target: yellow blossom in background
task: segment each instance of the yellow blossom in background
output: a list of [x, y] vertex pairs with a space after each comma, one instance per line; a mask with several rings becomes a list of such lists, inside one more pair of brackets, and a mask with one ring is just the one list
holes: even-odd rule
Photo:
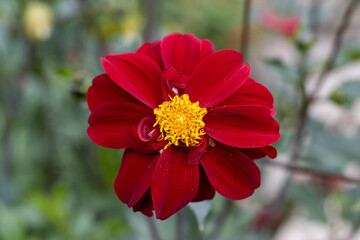
[[49, 5], [41, 2], [30, 2], [26, 7], [23, 16], [24, 25], [26, 34], [31, 40], [38, 41], [45, 40], [49, 38], [51, 34], [52, 30], [53, 20], [53, 11]]
[[124, 32], [127, 33], [141, 32], [141, 24], [142, 18], [139, 12], [134, 11], [130, 14], [128, 14], [128, 16], [123, 20]]
[[142, 21], [140, 13], [136, 11], [134, 11], [126, 17], [123, 21], [122, 23], [123, 27], [123, 39], [130, 44], [132, 42], [141, 37], [141, 25], [142, 25], [141, 21]]

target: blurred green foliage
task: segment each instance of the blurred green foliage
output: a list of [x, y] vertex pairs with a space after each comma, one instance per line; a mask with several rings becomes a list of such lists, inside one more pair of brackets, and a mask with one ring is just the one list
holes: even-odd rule
[[331, 94], [330, 99], [341, 106], [348, 108], [352, 107], [354, 102], [358, 97], [359, 99], [360, 91], [360, 81], [347, 81], [338, 89]]
[[[113, 190], [113, 182], [121, 163], [122, 151], [98, 147], [88, 139], [86, 132], [89, 113], [86, 103], [86, 92], [93, 77], [103, 72], [100, 62], [100, 57], [110, 53], [134, 51], [144, 40], [148, 13], [143, 1], [111, 0], [55, 0], [43, 1], [53, 17], [49, 23], [51, 34], [32, 36], [25, 29], [24, 14], [33, 1], [19, 0], [0, 0], [0, 179], [0, 240], [70, 239], [151, 239], [146, 217], [134, 213], [118, 200]], [[194, 33], [197, 37], [212, 39], [217, 49], [228, 48], [238, 49], [239, 44], [242, 1], [158, 0], [157, 5], [161, 10], [161, 21], [157, 38], [174, 31]], [[283, 138], [277, 144], [280, 153], [287, 150], [293, 138], [295, 125], [301, 100], [299, 89], [299, 70], [278, 59], [267, 60], [267, 82], [274, 95]], [[312, 121], [309, 127], [311, 142], [302, 160], [316, 167], [341, 172], [346, 163], [355, 162], [359, 165], [360, 153], [357, 145], [360, 141], [358, 132], [352, 140], [337, 131], [328, 131], [321, 122]], [[339, 207], [344, 218], [355, 224], [360, 209], [359, 188], [332, 192], [331, 187], [325, 191], [314, 184], [292, 183], [284, 206], [290, 207], [294, 206], [306, 209], [302, 214], [319, 221], [326, 221], [323, 206], [325, 200], [329, 195]], [[256, 233], [255, 218], [267, 198], [257, 191], [250, 201], [251, 205], [233, 208], [222, 232], [221, 239], [238, 239], [239, 234], [245, 239], [271, 239], [267, 233]], [[211, 203], [211, 209], [204, 222], [204, 231], [200, 232], [193, 212], [186, 208], [186, 239], [207, 239], [211, 234], [226, 201], [218, 194]], [[358, 82], [344, 85], [332, 95], [331, 99], [342, 106], [348, 107], [358, 96]], [[175, 232], [176, 219], [172, 218], [164, 222], [156, 221], [163, 239], [173, 239]], [[346, 50], [339, 61], [345, 64], [359, 59], [359, 51]], [[274, 0], [275, 4], [284, 10], [282, 1]], [[300, 47], [307, 50], [312, 47], [312, 43]], [[294, 9], [293, 4], [287, 3], [287, 9]], [[294, 49], [299, 48], [295, 41]]]

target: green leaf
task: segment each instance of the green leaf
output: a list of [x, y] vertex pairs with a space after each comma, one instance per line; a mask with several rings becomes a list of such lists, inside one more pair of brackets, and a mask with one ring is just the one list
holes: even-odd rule
[[26, 226], [24, 221], [20, 213], [20, 212], [16, 210], [18, 209], [10, 208], [1, 202], [0, 203], [0, 239], [6, 240], [17, 239], [25, 239], [26, 230]]
[[294, 42], [295, 46], [300, 53], [305, 53], [309, 51], [311, 49], [315, 42], [315, 40], [312, 34], [303, 26], [302, 27], [298, 32], [297, 35], [294, 40]]
[[58, 68], [56, 71], [57, 74], [63, 77], [69, 78], [73, 78], [75, 76], [76, 72], [76, 70], [71, 68]]
[[346, 59], [349, 61], [356, 61], [360, 59], [360, 48], [358, 47], [356, 48], [350, 49], [346, 51], [345, 52]]
[[290, 66], [280, 59], [278, 58], [274, 58], [270, 59], [265, 59], [264, 61], [265, 63], [269, 68], [271, 72], [272, 70], [275, 75], [276, 73], [276, 78], [280, 78], [284, 81], [289, 83], [293, 85], [294, 84], [298, 84], [298, 77], [296, 72], [294, 68]]
[[351, 108], [353, 103], [356, 98], [360, 97], [360, 81], [350, 81], [345, 83], [339, 88], [339, 89], [335, 91], [330, 95], [330, 99], [336, 103], [346, 108]]
[[314, 120], [310, 120], [308, 124], [309, 137], [311, 140], [311, 144], [309, 144], [301, 159], [311, 164], [311, 166], [322, 169], [338, 173], [340, 173], [346, 164], [351, 162], [356, 159], [360, 159], [360, 148], [358, 147], [360, 140], [360, 135], [357, 135], [350, 138], [343, 135], [343, 133], [338, 131], [331, 131], [322, 123]]
[[358, 61], [360, 58], [360, 48], [357, 43], [356, 44], [352, 44], [349, 46], [344, 46], [344, 50], [340, 52], [336, 58], [335, 65], [337, 67], [339, 67], [351, 62]]

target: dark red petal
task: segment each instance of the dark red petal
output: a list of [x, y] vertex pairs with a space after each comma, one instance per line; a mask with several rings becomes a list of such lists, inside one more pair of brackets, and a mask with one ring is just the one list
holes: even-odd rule
[[197, 62], [199, 62], [209, 55], [215, 52], [215, 48], [214, 44], [210, 41], [206, 39], [202, 40], [201, 41], [201, 47], [197, 60]]
[[208, 110], [208, 112], [204, 117], [205, 126], [204, 130], [208, 135], [222, 143], [231, 146], [241, 148], [245, 148], [262, 147], [276, 142], [280, 137], [278, 124], [272, 117], [269, 109], [255, 106], [223, 106], [221, 107], [216, 107]]
[[215, 147], [209, 147], [207, 151], [203, 156], [200, 161], [212, 186], [218, 193], [227, 198], [234, 200], [242, 199], [248, 197], [253, 194], [254, 190], [259, 187], [261, 181], [261, 177], [259, 169], [256, 164], [238, 149], [229, 147], [217, 142]]
[[163, 102], [160, 85], [161, 81], [161, 71], [158, 65], [149, 57], [145, 55], [136, 53], [124, 53], [126, 54], [109, 55], [101, 59], [104, 69], [110, 77], [115, 83], [152, 109], [156, 108]]
[[199, 164], [200, 176], [200, 181], [199, 188], [197, 194], [193, 200], [192, 201], [192, 202], [196, 202], [205, 200], [209, 200], [213, 199], [215, 195], [215, 191], [213, 187], [211, 185], [202, 166], [200, 165]]
[[189, 95], [191, 101], [194, 102], [199, 101], [201, 107], [208, 108], [212, 107], [226, 99], [232, 94], [247, 80], [250, 73], [250, 65], [246, 64], [242, 64], [242, 55], [236, 51], [230, 50], [221, 50], [210, 55], [201, 61], [194, 70], [186, 87], [185, 93]]
[[253, 159], [258, 159], [267, 156], [270, 158], [276, 158], [277, 154], [277, 150], [274, 147], [270, 146], [264, 146], [266, 147], [254, 148], [241, 148], [240, 150], [250, 158]]
[[261, 148], [260, 147], [261, 151], [263, 151], [269, 158], [273, 159], [277, 157], [277, 152], [276, 148], [275, 148], [272, 146], [266, 146]]
[[261, 106], [266, 108], [273, 109], [273, 98], [271, 94], [266, 87], [249, 78], [239, 89], [224, 101], [216, 106], [231, 106], [229, 105], [238, 106]]
[[[144, 154], [152, 153], [156, 152], [163, 148], [167, 143], [167, 141], [163, 140], [162, 141], [158, 141], [155, 139], [151, 141], [142, 141], [140, 138], [138, 130], [138, 125], [132, 125], [130, 126], [124, 130], [124, 142], [131, 148], [141, 153], [146, 153]], [[138, 123], [141, 124], [141, 121]]]
[[143, 54], [148, 56], [152, 58], [159, 66], [161, 70], [163, 70], [165, 69], [161, 54], [160, 41], [155, 41], [152, 43], [146, 43], [141, 46], [136, 52], [137, 53]]
[[155, 212], [157, 218], [162, 220], [166, 219], [192, 201], [197, 193], [199, 184], [199, 169], [198, 165], [187, 165], [186, 160], [187, 152], [184, 150], [178, 147], [171, 146], [162, 152], [159, 159], [152, 178], [151, 189]]
[[137, 99], [114, 83], [107, 74], [101, 74], [93, 79], [92, 86], [88, 89], [87, 96], [87, 100], [90, 111], [93, 111], [96, 107], [102, 103], [107, 102], [122, 102], [135, 103], [141, 105], [143, 104], [139, 101]]
[[187, 34], [183, 35], [176, 33], [165, 36], [161, 42], [161, 50], [164, 63], [166, 68], [172, 66], [182, 75], [190, 75], [197, 63], [197, 59], [201, 48], [201, 41], [192, 34]]
[[144, 215], [149, 217], [153, 216], [153, 211], [154, 209], [151, 196], [151, 189], [150, 187], [138, 202], [137, 202], [133, 208], [133, 210], [134, 212], [141, 211]]
[[151, 43], [147, 43], [149, 42], [145, 43], [138, 48], [136, 52], [137, 53], [141, 54], [148, 55], [148, 51], [151, 45]]
[[120, 200], [128, 205], [128, 207], [132, 207], [136, 204], [149, 188], [151, 183], [151, 179], [160, 154], [142, 154], [130, 149], [126, 149], [124, 153], [120, 169], [114, 183], [114, 188], [117, 195]]
[[91, 114], [88, 121], [90, 126], [87, 131], [89, 138], [94, 142], [99, 145], [104, 147], [121, 149], [122, 148], [128, 148], [129, 146], [126, 142], [128, 137], [125, 130], [132, 126], [136, 127], [139, 121], [143, 118], [147, 116], [151, 116], [153, 114], [152, 110], [147, 107], [131, 103], [125, 103], [107, 102], [98, 106]]
[[88, 88], [87, 95], [87, 101], [89, 109], [92, 112], [96, 107], [98, 105], [104, 102], [101, 98], [99, 98], [95, 92], [93, 87], [92, 86]]

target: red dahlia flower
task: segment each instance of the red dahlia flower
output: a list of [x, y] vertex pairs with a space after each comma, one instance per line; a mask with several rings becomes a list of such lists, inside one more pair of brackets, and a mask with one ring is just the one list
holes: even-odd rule
[[145, 44], [138, 49], [136, 53], [109, 55], [101, 60], [106, 73], [95, 77], [87, 95], [88, 104], [91, 111], [87, 133], [91, 140], [97, 144], [108, 148], [125, 149], [120, 169], [114, 184], [115, 191], [119, 199], [135, 211], [139, 211], [148, 216], [152, 216], [154, 209], [157, 218], [166, 219], [192, 201], [200, 201], [214, 198], [215, 191], [227, 198], [235, 200], [249, 197], [260, 184], [260, 172], [253, 160], [267, 155], [272, 158], [276, 156], [276, 150], [270, 145], [279, 139], [279, 125], [273, 118], [274, 111], [272, 95], [264, 86], [249, 78], [250, 68], [249, 64], [243, 64], [241, 54], [232, 50], [215, 51], [213, 44], [208, 40], [200, 40], [190, 34], [183, 35], [175, 33], [167, 36], [160, 41]]
[[294, 35], [298, 29], [300, 24], [300, 20], [298, 16], [282, 16], [278, 15], [274, 12], [267, 10], [268, 11], [264, 11], [261, 17], [261, 24], [271, 30], [290, 36]]

